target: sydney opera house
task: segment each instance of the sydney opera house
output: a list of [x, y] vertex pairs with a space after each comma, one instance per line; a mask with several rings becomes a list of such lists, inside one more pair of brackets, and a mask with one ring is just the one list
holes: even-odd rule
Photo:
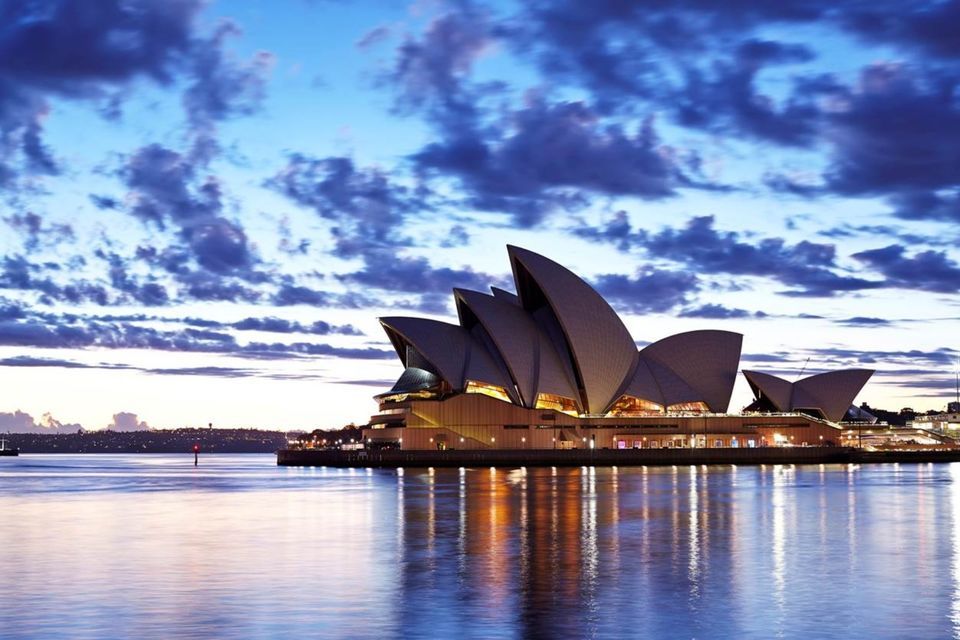
[[743, 371], [756, 400], [741, 412], [728, 413], [741, 353], [742, 334], [716, 330], [691, 331], [666, 337], [638, 349], [633, 337], [607, 302], [583, 280], [556, 262], [530, 251], [510, 246], [508, 250], [517, 293], [493, 287], [491, 294], [454, 288], [459, 325], [416, 317], [387, 317], [379, 319], [405, 368], [392, 389], [376, 397], [380, 409], [363, 431], [369, 445], [410, 449], [478, 449], [739, 447], [839, 445], [839, 422], [873, 371], [845, 370], [812, 376], [795, 382], [753, 371]]

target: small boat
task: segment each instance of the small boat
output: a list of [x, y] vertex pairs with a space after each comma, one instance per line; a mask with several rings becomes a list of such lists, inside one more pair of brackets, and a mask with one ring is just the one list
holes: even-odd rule
[[0, 456], [19, 456], [19, 448], [6, 448], [6, 439], [0, 439]]

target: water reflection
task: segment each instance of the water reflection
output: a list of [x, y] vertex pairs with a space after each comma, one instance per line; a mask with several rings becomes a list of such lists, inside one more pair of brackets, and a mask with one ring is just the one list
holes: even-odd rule
[[31, 467], [1, 467], [0, 548], [24, 570], [0, 572], [0, 628], [4, 637], [76, 636], [81, 637], [240, 637], [290, 635], [373, 638], [766, 637], [960, 637], [960, 465], [815, 466], [526, 469], [410, 469], [391, 471], [275, 468], [272, 458], [224, 458], [195, 473], [170, 457], [141, 462], [135, 457], [65, 459]]

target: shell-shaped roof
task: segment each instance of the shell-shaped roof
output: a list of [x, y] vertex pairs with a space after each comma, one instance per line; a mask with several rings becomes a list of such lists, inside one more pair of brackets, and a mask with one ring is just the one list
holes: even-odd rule
[[407, 346], [412, 346], [452, 388], [459, 391], [464, 389], [467, 380], [473, 380], [510, 388], [510, 383], [489, 352], [467, 331], [460, 326], [425, 318], [401, 317], [389, 317], [379, 319], [402, 361], [407, 365]]
[[828, 420], [836, 422], [840, 421], [860, 391], [875, 371], [866, 369], [848, 369], [818, 374], [795, 382], [792, 402], [793, 408], [819, 408]]
[[849, 369], [823, 373], [808, 377], [792, 383], [779, 377], [752, 371], [743, 371], [756, 397], [763, 393], [779, 410], [818, 410], [830, 421], [839, 422], [853, 403], [857, 395], [875, 371], [866, 369]]
[[413, 346], [420, 355], [429, 362], [440, 376], [455, 389], [462, 389], [466, 359], [471, 340], [468, 333], [459, 326], [426, 318], [404, 317], [388, 317], [379, 319], [404, 364], [408, 366], [406, 345]]
[[497, 298], [516, 305], [519, 305], [519, 299], [517, 295], [511, 292], [505, 290], [498, 287], [492, 286], [491, 289], [493, 296]]
[[623, 393], [627, 395], [646, 400], [663, 406], [667, 405], [659, 384], [650, 368], [649, 363], [642, 358], [640, 358], [633, 376], [630, 383], [626, 386]]
[[791, 411], [791, 399], [793, 388], [792, 383], [779, 377], [759, 372], [744, 370], [743, 373], [756, 397], [764, 396], [780, 411]]
[[681, 403], [704, 401], [702, 394], [664, 363], [652, 358], [645, 358], [641, 356], [641, 358], [652, 373], [662, 394], [662, 406], [668, 406]]
[[521, 405], [533, 407], [539, 392], [546, 392], [573, 398], [577, 396], [572, 384], [566, 376], [559, 356], [532, 317], [517, 304], [507, 299], [467, 290], [453, 289], [462, 326], [468, 330], [477, 321], [484, 327], [497, 349], [520, 393]]
[[440, 380], [437, 376], [429, 371], [411, 366], [405, 369], [403, 373], [389, 393], [413, 392], [431, 388], [439, 384]]
[[584, 281], [564, 267], [538, 254], [512, 246], [508, 246], [518, 294], [524, 309], [532, 312], [545, 305], [549, 306], [561, 327], [573, 361], [574, 370], [582, 390], [581, 395], [586, 413], [603, 413], [618, 399], [620, 390], [627, 377], [634, 371], [638, 356], [633, 340], [623, 323], [606, 301]]
[[668, 398], [667, 405], [681, 402], [704, 401], [713, 412], [726, 412], [736, 379], [742, 344], [742, 335], [734, 332], [714, 330], [699, 330], [676, 334], [653, 343], [641, 350], [639, 357], [657, 362], [674, 373], [696, 392], [697, 398], [673, 401]]

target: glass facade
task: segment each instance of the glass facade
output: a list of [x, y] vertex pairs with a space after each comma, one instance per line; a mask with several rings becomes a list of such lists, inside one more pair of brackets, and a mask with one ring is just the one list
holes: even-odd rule
[[562, 396], [546, 393], [538, 393], [535, 409], [551, 409], [573, 416], [578, 416], [578, 408], [576, 402], [572, 399]]
[[471, 380], [467, 382], [465, 393], [473, 393], [485, 395], [500, 400], [507, 402], [512, 402], [512, 401], [505, 389], [501, 386]]
[[657, 403], [633, 396], [625, 395], [618, 400], [606, 415], [607, 417], [628, 416], [638, 416], [661, 415], [664, 413], [664, 407]]

